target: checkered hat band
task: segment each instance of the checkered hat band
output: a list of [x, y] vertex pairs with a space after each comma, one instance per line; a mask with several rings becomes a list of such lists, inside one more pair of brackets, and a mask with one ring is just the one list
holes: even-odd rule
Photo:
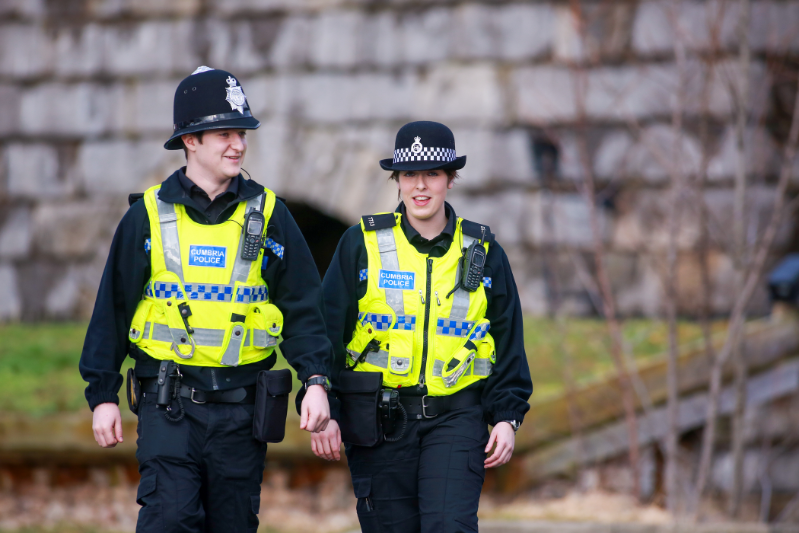
[[457, 158], [455, 149], [431, 147], [424, 147], [420, 151], [415, 153], [409, 148], [396, 149], [394, 152], [394, 163], [405, 162], [423, 161], [444, 162], [449, 162], [453, 161]]
[[[377, 331], [384, 331], [388, 330], [392, 320], [392, 316], [387, 314], [365, 313], [359, 313], [359, 320], [364, 324], [368, 321]], [[398, 315], [396, 324], [394, 325], [393, 329], [412, 331], [415, 330], [416, 320], [416, 316], [406, 315]]]

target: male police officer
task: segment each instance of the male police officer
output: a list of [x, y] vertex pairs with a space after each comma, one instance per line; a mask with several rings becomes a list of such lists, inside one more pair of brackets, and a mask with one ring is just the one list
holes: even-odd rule
[[274, 366], [277, 337], [282, 334], [281, 351], [305, 384], [301, 402], [301, 428], [315, 433], [324, 429], [328, 423], [327, 378], [331, 349], [322, 320], [320, 278], [303, 236], [283, 203], [271, 191], [239, 174], [247, 146], [246, 130], [259, 128], [239, 82], [228, 72], [201, 67], [179, 84], [174, 99], [174, 132], [164, 148], [185, 150], [188, 164], [142, 195], [131, 195], [131, 206], [118, 226], [103, 275], [80, 362], [81, 375], [88, 383], [86, 397], [93, 414], [93, 432], [101, 447], [112, 447], [123, 440], [117, 393], [122, 382], [119, 371], [127, 353], [136, 361], [135, 374], [128, 387], [141, 387], [138, 399], [139, 434], [137, 456], [141, 478], [137, 500], [141, 506], [137, 531], [256, 532], [266, 445], [252, 437], [256, 375]]

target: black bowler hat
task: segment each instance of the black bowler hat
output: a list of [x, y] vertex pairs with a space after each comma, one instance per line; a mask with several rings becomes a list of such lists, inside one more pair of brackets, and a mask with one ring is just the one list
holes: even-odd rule
[[391, 171], [414, 170], [458, 170], [464, 167], [466, 162], [466, 156], [456, 156], [454, 137], [452, 131], [446, 126], [437, 122], [425, 121], [410, 122], [402, 127], [397, 134], [395, 142], [394, 158], [380, 160], [381, 167], [385, 170]]
[[247, 99], [237, 79], [229, 72], [202, 66], [197, 69], [180, 83], [175, 93], [173, 117], [173, 133], [164, 146], [168, 150], [183, 149], [181, 135], [212, 129], [257, 129], [261, 123], [252, 116]]

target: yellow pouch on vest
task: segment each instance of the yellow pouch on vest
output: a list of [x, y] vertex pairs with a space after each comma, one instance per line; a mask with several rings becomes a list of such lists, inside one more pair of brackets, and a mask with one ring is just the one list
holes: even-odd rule
[[148, 316], [153, 305], [153, 300], [141, 300], [137, 306], [129, 331], [129, 339], [131, 343], [137, 344], [143, 337], [143, 333]]
[[492, 364], [496, 363], [495, 343], [492, 336], [489, 334], [487, 334], [483, 341], [477, 345], [478, 347], [478, 357], [481, 358], [489, 359]]
[[[246, 317], [245, 323], [245, 327], [250, 333], [252, 341], [252, 346], [256, 348], [265, 348], [267, 345], [267, 337], [253, 334], [256, 331], [264, 331], [273, 337], [277, 337], [281, 334], [283, 327], [283, 316], [281, 311], [274, 305], [270, 303], [262, 303], [253, 306], [250, 310]], [[263, 345], [257, 342], [263, 338]]]
[[[399, 375], [407, 375], [411, 369], [413, 361], [411, 355], [413, 352], [413, 347], [414, 331], [399, 329], [391, 329], [389, 332], [389, 342], [386, 348], [389, 353], [389, 369], [391, 373]], [[397, 354], [403, 354], [402, 356]]]
[[347, 350], [354, 363], [360, 355], [366, 349], [368, 344], [376, 339], [383, 347], [389, 339], [389, 335], [397, 321], [397, 315], [390, 306], [383, 302], [376, 302], [371, 304], [363, 317], [356, 322], [356, 327], [351, 341], [347, 346]]

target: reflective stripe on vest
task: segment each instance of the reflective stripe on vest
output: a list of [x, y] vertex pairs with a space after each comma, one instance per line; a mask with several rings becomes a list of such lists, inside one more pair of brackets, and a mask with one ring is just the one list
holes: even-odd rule
[[[189, 300], [229, 302], [233, 301], [234, 285], [196, 284], [184, 284]], [[167, 299], [174, 296], [179, 300], [186, 299], [185, 295], [180, 291], [180, 287], [176, 284], [158, 282], [146, 284], [145, 295], [158, 299]], [[263, 285], [254, 287], [244, 286], [239, 286], [235, 301], [239, 303], [255, 303], [268, 300], [268, 288]]]
[[[194, 328], [194, 332], [191, 336], [196, 346], [222, 347], [226, 331], [222, 329]], [[143, 336], [155, 340], [165, 342], [172, 342], [172, 337], [167, 325], [149, 322], [145, 324]], [[253, 337], [255, 341], [255, 346], [269, 347], [277, 345], [277, 338], [271, 335], [265, 330], [253, 330], [252, 335], [247, 334], [243, 344], [245, 347], [252, 345]], [[152, 337], [149, 336], [152, 329]]]

